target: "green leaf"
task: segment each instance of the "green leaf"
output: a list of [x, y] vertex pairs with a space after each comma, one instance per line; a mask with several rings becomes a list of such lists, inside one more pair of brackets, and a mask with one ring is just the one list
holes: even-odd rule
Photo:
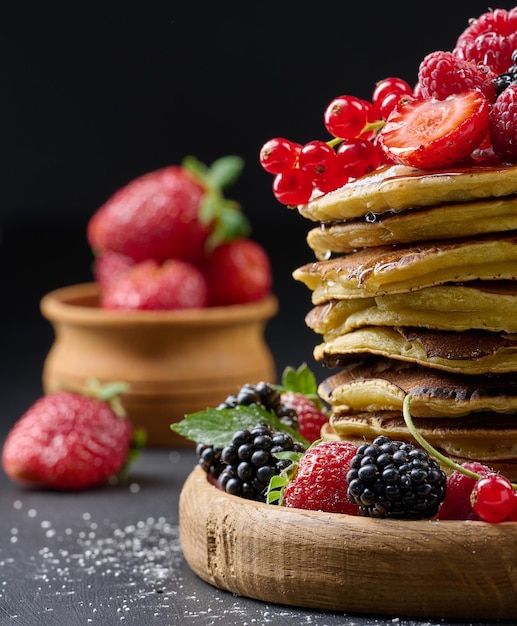
[[214, 228], [207, 242], [209, 250], [213, 249], [222, 243], [240, 238], [249, 236], [251, 232], [251, 225], [243, 213], [229, 205], [226, 209], [219, 214], [219, 218], [216, 223]]
[[198, 178], [206, 187], [209, 174], [209, 168], [193, 156], [188, 156], [183, 159], [181, 166], [188, 170]]
[[242, 173], [244, 166], [244, 161], [240, 156], [226, 156], [218, 159], [212, 163], [208, 170], [208, 177], [211, 183], [211, 186], [221, 189], [225, 189], [235, 182]]
[[327, 408], [325, 404], [318, 394], [318, 384], [315, 376], [305, 362], [296, 369], [291, 366], [286, 367], [282, 375], [281, 385], [275, 385], [275, 388], [281, 393], [288, 391], [301, 394], [305, 396], [316, 405], [319, 409], [324, 410]]
[[313, 373], [309, 368], [305, 362], [296, 370], [290, 366], [286, 367], [282, 376], [282, 385], [288, 390], [306, 395], [317, 393], [317, 382]]
[[309, 442], [296, 431], [282, 423], [272, 411], [267, 411], [256, 405], [240, 406], [229, 409], [219, 409], [211, 408], [186, 415], [184, 419], [177, 423], [171, 424], [171, 429], [188, 439], [200, 443], [221, 447], [230, 444], [233, 434], [239, 429], [249, 429], [261, 423], [270, 424], [274, 430], [288, 432], [294, 440], [299, 442], [308, 448]]
[[251, 226], [248, 220], [241, 211], [241, 207], [239, 203], [224, 197], [223, 190], [231, 184], [234, 183], [243, 170], [244, 162], [242, 158], [234, 155], [219, 158], [208, 167], [192, 156], [187, 156], [182, 162], [182, 166], [196, 177], [205, 190], [199, 209], [199, 219], [205, 224], [212, 224], [212, 232], [207, 242], [207, 253], [222, 243], [241, 237], [248, 237], [251, 232]]

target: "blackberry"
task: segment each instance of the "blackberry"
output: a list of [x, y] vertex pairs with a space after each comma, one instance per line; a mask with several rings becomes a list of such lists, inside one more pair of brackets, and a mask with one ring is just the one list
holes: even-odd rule
[[387, 437], [381, 436], [375, 439], [372, 444], [363, 444], [359, 446], [356, 456], [352, 459], [347, 477], [348, 487], [348, 498], [359, 507], [360, 515], [378, 518], [418, 519], [435, 517], [439, 507], [445, 496], [446, 488], [446, 474], [441, 469], [438, 463], [424, 451], [407, 442], [393, 441]]
[[305, 448], [302, 444], [295, 442], [287, 432], [274, 431], [270, 425], [260, 424], [249, 430], [239, 430], [234, 433], [230, 444], [224, 447], [221, 453], [220, 459], [224, 467], [219, 476], [220, 488], [230, 494], [253, 500], [266, 502], [266, 491], [272, 476], [279, 474], [292, 463], [288, 460], [281, 460], [275, 457], [275, 453], [283, 451], [304, 452]]
[[497, 76], [493, 79], [493, 83], [495, 91], [496, 97], [500, 95], [507, 87], [517, 82], [517, 50], [512, 53], [512, 60], [514, 64], [504, 73]]
[[198, 465], [208, 474], [217, 479], [224, 468], [224, 464], [221, 461], [221, 456], [222, 448], [201, 443], [196, 443], [196, 453], [198, 460]]
[[263, 409], [273, 411], [282, 423], [297, 430], [299, 429], [299, 423], [296, 411], [283, 405], [281, 401], [281, 395], [271, 384], [264, 382], [260, 382], [255, 385], [249, 384], [244, 384], [237, 393], [229, 395], [217, 408], [219, 409], [228, 408], [234, 408], [239, 405], [244, 406], [257, 405]]

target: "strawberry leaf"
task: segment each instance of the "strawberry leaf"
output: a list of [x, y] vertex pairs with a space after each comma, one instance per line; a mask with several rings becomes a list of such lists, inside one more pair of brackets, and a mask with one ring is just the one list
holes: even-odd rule
[[274, 430], [288, 432], [292, 438], [307, 447], [309, 443], [295, 430], [282, 423], [272, 411], [268, 411], [256, 405], [244, 406], [240, 405], [230, 409], [219, 409], [211, 408], [186, 415], [182, 421], [171, 425], [171, 429], [188, 439], [201, 443], [221, 447], [230, 444], [233, 434], [239, 429], [249, 429], [259, 424], [270, 424]]
[[243, 159], [237, 156], [226, 156], [214, 161], [208, 169], [208, 178], [210, 182], [210, 186], [221, 189], [225, 189], [234, 183], [242, 173], [244, 167], [244, 163]]
[[274, 456], [280, 459], [286, 459], [291, 461], [291, 464], [284, 469], [279, 475], [271, 476], [266, 493], [266, 502], [269, 504], [274, 504], [283, 505], [283, 496], [286, 486], [296, 473], [301, 459], [304, 453], [289, 451], [282, 452], [275, 453]]
[[249, 235], [251, 231], [250, 223], [242, 212], [239, 203], [224, 197], [223, 190], [236, 181], [244, 166], [244, 162], [239, 156], [226, 156], [215, 161], [208, 167], [192, 156], [188, 156], [182, 161], [182, 166], [192, 174], [204, 188], [205, 192], [199, 210], [199, 218], [205, 224], [213, 222], [213, 229], [207, 244], [208, 248], [207, 252], [224, 242]]
[[318, 394], [318, 384], [315, 376], [305, 362], [296, 369], [291, 366], [286, 367], [282, 375], [281, 384], [274, 387], [281, 393], [289, 391], [302, 394], [310, 400], [319, 408], [323, 408], [323, 403]]

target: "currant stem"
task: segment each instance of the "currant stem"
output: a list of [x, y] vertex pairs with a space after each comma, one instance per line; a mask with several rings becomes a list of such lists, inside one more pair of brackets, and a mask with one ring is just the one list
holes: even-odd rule
[[[412, 398], [412, 394], [406, 394], [403, 405], [403, 414], [404, 420], [409, 431], [414, 438], [428, 453], [436, 458], [444, 464], [452, 469], [460, 472], [465, 475], [477, 480], [481, 479], [482, 476], [456, 463], [449, 458], [439, 452], [423, 438], [414, 425], [410, 412], [410, 403]], [[513, 489], [517, 489], [517, 484], [512, 484]]]

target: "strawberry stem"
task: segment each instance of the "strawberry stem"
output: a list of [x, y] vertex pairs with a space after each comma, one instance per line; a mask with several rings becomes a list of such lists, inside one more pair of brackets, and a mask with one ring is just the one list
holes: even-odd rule
[[[404, 400], [403, 407], [403, 417], [409, 431], [414, 438], [420, 445], [424, 449], [431, 455], [435, 457], [446, 466], [474, 479], [479, 480], [482, 476], [456, 463], [451, 459], [442, 454], [438, 451], [429, 443], [424, 439], [415, 426], [412, 419], [410, 411], [410, 405], [412, 398], [412, 394], [407, 394]], [[513, 489], [517, 489], [517, 484], [512, 484]]]

